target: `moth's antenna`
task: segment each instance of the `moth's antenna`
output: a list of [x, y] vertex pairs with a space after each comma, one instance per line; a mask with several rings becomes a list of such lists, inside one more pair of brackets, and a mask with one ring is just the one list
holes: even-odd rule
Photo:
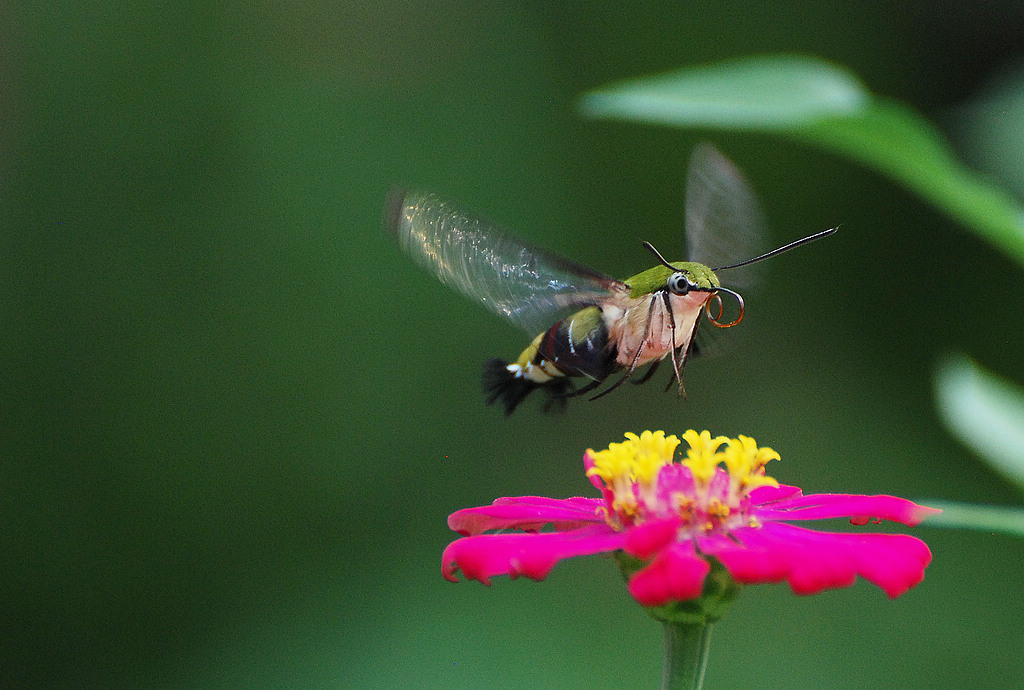
[[[795, 241], [757, 257], [734, 264], [713, 268], [712, 270], [716, 272], [722, 270], [735, 268], [751, 264], [766, 259], [810, 242], [835, 233], [839, 227], [835, 227], [811, 235]], [[645, 243], [652, 252], [654, 249]], [[655, 254], [660, 257], [655, 250]]]
[[652, 244], [646, 241], [642, 241], [642, 245], [656, 257], [661, 264], [675, 271], [679, 270], [664, 259], [662, 255], [658, 251]]

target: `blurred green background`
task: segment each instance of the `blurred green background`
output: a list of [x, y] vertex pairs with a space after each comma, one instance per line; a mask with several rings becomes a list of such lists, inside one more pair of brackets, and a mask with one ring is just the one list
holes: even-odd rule
[[[783, 454], [774, 476], [812, 492], [864, 492], [1013, 504], [1021, 497], [947, 435], [933, 407], [931, 375], [943, 355], [962, 351], [1010, 380], [1024, 381], [1021, 269], [899, 186], [848, 161], [776, 138], [585, 121], [576, 113], [580, 94], [610, 81], [741, 55], [786, 51], [818, 55], [851, 67], [875, 91], [907, 102], [938, 122], [967, 161], [1022, 194], [1021, 3], [729, 2], [675, 4], [384, 2], [6, 4], [0, 10], [0, 245], [3, 386], [0, 449], [0, 685], [7, 687], [654, 687], [660, 677], [661, 631], [628, 597], [611, 562], [597, 557], [561, 563], [545, 582], [446, 583], [439, 573], [448, 513], [505, 495], [592, 495], [581, 469], [581, 453], [645, 428], [751, 435]], [[838, 223], [843, 231], [826, 241], [773, 260], [762, 292], [747, 295], [747, 316], [728, 353], [687, 367], [687, 401], [661, 392], [665, 377], [546, 418], [531, 399], [509, 420], [482, 404], [478, 375], [485, 358], [514, 357], [530, 338], [418, 271], [379, 231], [387, 188], [400, 183], [433, 190], [556, 251], [619, 277], [649, 266], [640, 238], [681, 259], [685, 166], [694, 142], [709, 138], [744, 169], [767, 209], [774, 246]], [[779, 586], [750, 587], [714, 633], [708, 687], [1022, 687], [1020, 582], [1024, 544], [1007, 536], [917, 528], [936, 556], [924, 583], [893, 603], [869, 583], [804, 599]]]

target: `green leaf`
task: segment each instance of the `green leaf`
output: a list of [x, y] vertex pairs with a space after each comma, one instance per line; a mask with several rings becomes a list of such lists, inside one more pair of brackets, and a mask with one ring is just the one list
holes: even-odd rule
[[1024, 211], [1012, 195], [961, 164], [942, 134], [922, 116], [900, 103], [872, 95], [850, 71], [817, 58], [786, 55], [771, 55], [745, 58], [616, 83], [585, 94], [580, 107], [588, 117], [627, 120], [681, 127], [697, 127], [776, 133], [852, 158], [904, 184], [1022, 263], [1024, 259]]
[[935, 377], [936, 403], [941, 417], [953, 434], [997, 470], [1020, 488], [1024, 490], [1024, 390], [986, 371], [965, 356], [948, 359], [940, 367]]
[[914, 502], [943, 510], [942, 514], [930, 515], [923, 524], [932, 527], [967, 529], [988, 532], [998, 532], [1024, 538], [1024, 509], [933, 500], [923, 500]]
[[773, 129], [810, 123], [823, 116], [851, 116], [863, 110], [871, 96], [853, 73], [818, 59], [784, 55], [749, 58], [674, 71], [651, 77], [629, 80], [601, 88], [584, 96], [581, 105], [584, 114], [591, 117], [633, 120], [677, 126], [710, 127], [748, 129]]
[[996, 70], [993, 76], [986, 78], [987, 85], [980, 89], [969, 102], [955, 109], [952, 126], [957, 128], [958, 138], [979, 164], [1003, 180], [1018, 197], [1024, 192], [1024, 137], [1021, 137], [1021, 120], [1024, 115], [1024, 66], [1011, 64]]

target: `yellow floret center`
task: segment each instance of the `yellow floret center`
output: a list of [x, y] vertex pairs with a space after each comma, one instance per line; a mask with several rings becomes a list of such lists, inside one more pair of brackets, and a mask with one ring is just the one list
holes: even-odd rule
[[598, 451], [588, 450], [593, 464], [587, 475], [600, 477], [613, 493], [613, 510], [630, 514], [637, 508], [639, 498], [650, 499], [656, 487], [657, 478], [661, 468], [670, 463], [680, 441], [675, 435], [667, 436], [663, 431], [645, 431], [639, 435], [627, 432], [625, 436], [627, 440], [621, 443], [611, 443], [606, 450]]
[[[764, 472], [766, 463], [781, 458], [772, 448], [758, 446], [753, 438], [741, 435], [735, 438], [722, 436], [712, 437], [709, 431], [688, 430], [681, 435], [688, 445], [685, 456], [677, 464], [688, 468], [692, 481], [684, 487], [667, 487], [659, 494], [658, 478], [663, 468], [673, 464], [673, 457], [681, 439], [673, 435], [667, 435], [662, 431], [645, 431], [641, 434], [625, 433], [625, 442], [611, 443], [605, 451], [587, 450], [592, 464], [587, 475], [599, 477], [612, 494], [609, 521], [619, 526], [671, 514], [704, 531], [708, 531], [741, 518], [741, 503], [750, 491], [761, 486], [778, 486], [778, 482]], [[712, 485], [716, 476], [722, 477]]]

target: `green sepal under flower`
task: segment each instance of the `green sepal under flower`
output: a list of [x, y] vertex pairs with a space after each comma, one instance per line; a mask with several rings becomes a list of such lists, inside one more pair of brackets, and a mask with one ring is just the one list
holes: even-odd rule
[[[675, 601], [659, 606], [645, 606], [644, 609], [651, 617], [660, 622], [683, 626], [704, 626], [718, 621], [726, 614], [744, 587], [735, 581], [724, 566], [713, 556], [704, 556], [711, 568], [704, 579], [701, 595], [694, 599]], [[646, 566], [648, 562], [631, 556], [623, 551], [616, 551], [614, 557], [624, 579], [628, 582], [635, 573]]]

